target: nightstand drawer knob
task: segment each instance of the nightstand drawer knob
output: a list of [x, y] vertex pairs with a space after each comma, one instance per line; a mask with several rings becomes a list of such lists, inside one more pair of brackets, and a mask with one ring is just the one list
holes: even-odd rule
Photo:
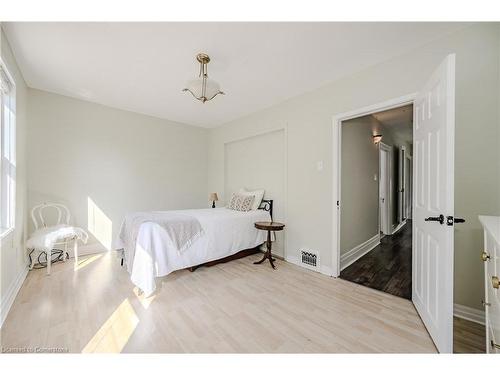
[[493, 276], [491, 282], [492, 280], [492, 284], [493, 288], [498, 289], [499, 289], [500, 285], [500, 281], [498, 277], [497, 276]]

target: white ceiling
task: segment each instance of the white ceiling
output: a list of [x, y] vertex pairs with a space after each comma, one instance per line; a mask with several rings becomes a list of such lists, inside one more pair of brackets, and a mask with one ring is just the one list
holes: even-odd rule
[[411, 104], [406, 106], [396, 108], [372, 114], [383, 126], [386, 131], [390, 131], [395, 139], [401, 140], [411, 144], [413, 144], [413, 105]]
[[[198, 126], [213, 127], [273, 105], [403, 53], [467, 25], [462, 23], [3, 23], [4, 28], [27, 84], [31, 87], [123, 109]], [[199, 51], [210, 54], [209, 76], [219, 82], [226, 94], [204, 104], [195, 100], [190, 94], [181, 92], [186, 80], [194, 78], [199, 72], [195, 57]]]

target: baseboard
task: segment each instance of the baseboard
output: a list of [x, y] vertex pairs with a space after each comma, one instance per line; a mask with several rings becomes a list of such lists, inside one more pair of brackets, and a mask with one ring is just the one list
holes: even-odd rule
[[285, 261], [309, 270], [323, 274], [331, 277], [333, 275], [333, 271], [332, 267], [320, 264], [319, 267], [315, 267], [307, 266], [303, 264], [300, 261], [298, 256], [294, 256], [288, 255], [285, 257]]
[[376, 235], [359, 245], [343, 254], [340, 259], [341, 271], [347, 267], [353, 263], [366, 254], [380, 244], [380, 234], [376, 234]]
[[481, 324], [481, 325], [485, 325], [485, 314], [483, 310], [473, 308], [463, 305], [458, 304], [454, 304], [454, 316]]
[[407, 220], [404, 220], [404, 221], [400, 223], [397, 227], [393, 227], [392, 234], [393, 235], [397, 233], [400, 229], [404, 227], [404, 226], [407, 222]]
[[11, 308], [14, 301], [26, 278], [28, 273], [28, 267], [21, 271], [18, 276], [14, 282], [10, 286], [5, 295], [1, 296], [0, 319], [0, 328], [1, 328]]
[[[102, 253], [110, 251], [100, 243], [92, 243], [94, 244], [80, 245], [78, 247], [78, 255], [81, 256], [95, 254]], [[73, 249], [71, 245], [69, 246], [68, 247], [68, 251], [70, 258], [74, 257], [73, 253]]]

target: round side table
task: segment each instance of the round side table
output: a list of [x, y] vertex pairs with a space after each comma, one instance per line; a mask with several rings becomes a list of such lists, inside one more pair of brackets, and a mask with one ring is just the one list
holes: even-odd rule
[[267, 250], [262, 259], [259, 261], [254, 262], [254, 264], [259, 264], [263, 263], [267, 258], [274, 270], [276, 268], [274, 264], [275, 259], [272, 256], [272, 251], [271, 232], [281, 231], [285, 228], [285, 224], [277, 222], [257, 222], [254, 224], [256, 229], [267, 231], [267, 239], [266, 244]]

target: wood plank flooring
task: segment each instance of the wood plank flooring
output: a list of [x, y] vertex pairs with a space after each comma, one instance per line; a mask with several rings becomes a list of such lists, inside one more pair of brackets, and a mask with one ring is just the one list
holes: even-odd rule
[[486, 346], [485, 337], [485, 326], [477, 323], [460, 318], [454, 316], [454, 353], [485, 353], [486, 351], [485, 344]]
[[74, 271], [72, 262], [54, 264], [52, 276], [46, 276], [45, 270], [35, 270], [30, 272], [16, 299], [0, 333], [2, 348], [46, 348], [72, 352], [201, 352], [280, 353], [325, 352], [329, 353], [408, 352], [436, 352], [435, 347], [410, 301], [339, 279], [331, 278], [279, 260], [275, 271], [268, 264], [252, 265], [260, 254], [208, 268], [199, 268], [196, 272], [178, 271], [162, 279], [160, 291], [150, 299], [138, 296], [125, 270], [121, 266], [113, 253], [88, 257], [81, 260], [78, 269]]
[[359, 259], [348, 267], [341, 271], [340, 278], [375, 289], [383, 291], [402, 298], [411, 299], [412, 265], [412, 229], [411, 220], [408, 220], [404, 227], [399, 230], [396, 234], [383, 237], [380, 244], [370, 252]]

